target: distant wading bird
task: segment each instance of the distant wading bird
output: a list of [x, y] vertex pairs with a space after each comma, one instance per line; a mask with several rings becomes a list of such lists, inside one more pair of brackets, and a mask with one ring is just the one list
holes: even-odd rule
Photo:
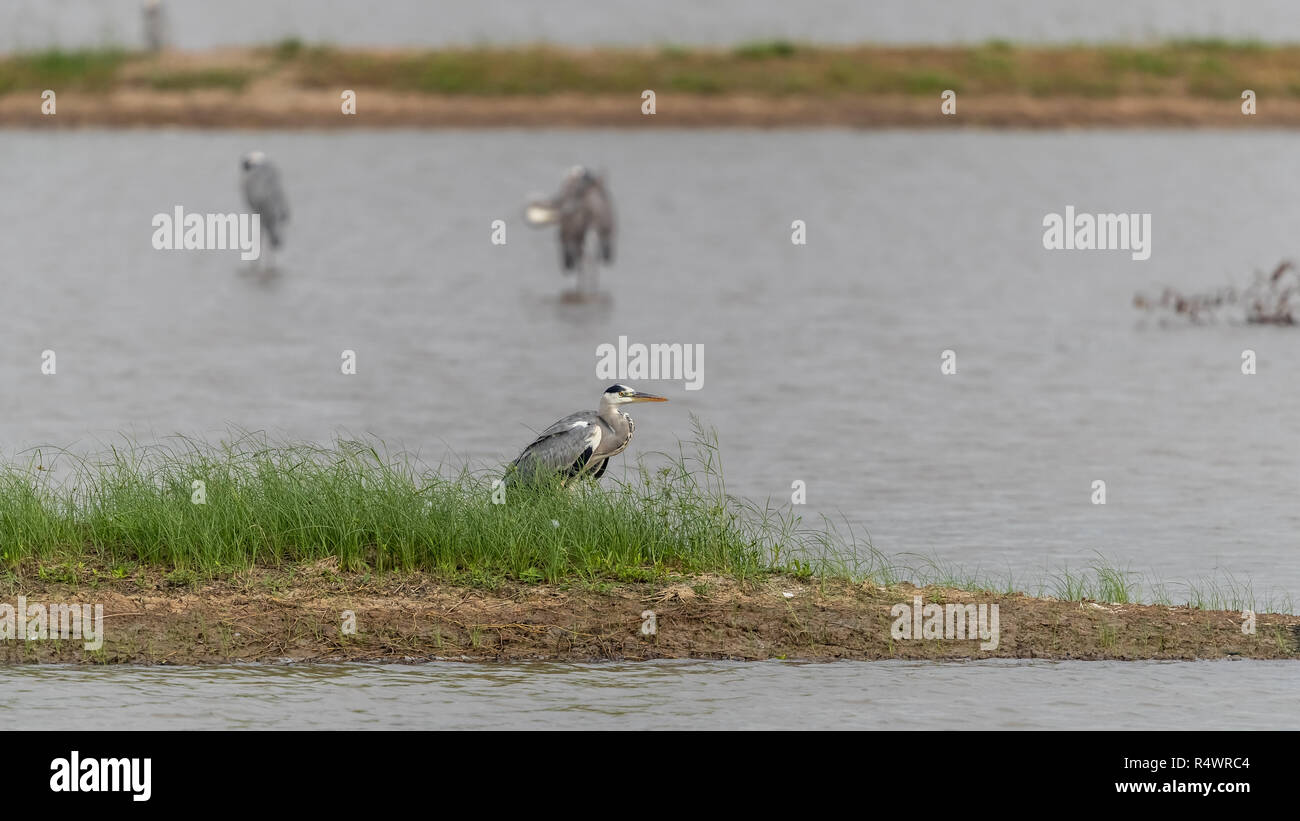
[[145, 40], [148, 50], [155, 53], [162, 50], [166, 41], [166, 27], [165, 10], [162, 4], [162, 0], [145, 0], [142, 8]]
[[245, 199], [251, 211], [260, 215], [261, 227], [268, 237], [272, 248], [278, 248], [282, 241], [283, 228], [290, 218], [287, 202], [282, 189], [278, 170], [261, 151], [255, 151], [243, 156], [241, 185]]
[[578, 275], [577, 291], [591, 293], [597, 290], [595, 264], [588, 267], [584, 252], [587, 234], [592, 230], [596, 231], [601, 259], [606, 265], [613, 261], [615, 224], [612, 204], [603, 174], [597, 174], [582, 166], [573, 166], [566, 175], [559, 193], [550, 198], [532, 197], [525, 210], [525, 219], [532, 227], [541, 227], [558, 222], [562, 266], [565, 273], [576, 271]]
[[559, 475], [562, 485], [574, 478], [588, 475], [597, 480], [605, 473], [609, 459], [626, 449], [633, 434], [634, 424], [630, 416], [617, 409], [621, 405], [639, 402], [665, 402], [665, 398], [637, 391], [625, 385], [615, 383], [604, 391], [599, 410], [578, 412], [562, 418], [544, 431], [512, 463], [506, 474], [508, 483], [535, 483]]

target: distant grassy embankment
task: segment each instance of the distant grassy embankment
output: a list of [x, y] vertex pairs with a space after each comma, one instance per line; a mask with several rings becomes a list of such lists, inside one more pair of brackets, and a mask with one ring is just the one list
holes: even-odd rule
[[[320, 127], [358, 125], [475, 126], [584, 125], [588, 126], [783, 125], [1060, 127], [1074, 125], [1300, 125], [1300, 47], [1211, 40], [1178, 41], [1146, 46], [1023, 46], [1002, 42], [954, 47], [813, 46], [781, 41], [754, 43], [731, 48], [573, 49], [553, 47], [484, 47], [430, 50], [356, 50], [286, 41], [264, 48], [153, 55], [110, 50], [21, 54], [0, 58], [0, 122], [34, 124], [43, 120], [33, 96], [48, 88], [68, 97], [47, 124]], [[357, 115], [342, 116], [339, 101], [344, 88], [358, 92]], [[1242, 116], [1239, 96], [1249, 88], [1260, 100], [1256, 117]], [[959, 95], [956, 116], [941, 115], [938, 96], [948, 89]], [[657, 93], [655, 116], [641, 114], [641, 94], [648, 89]]]
[[720, 51], [669, 47], [651, 51], [528, 49], [478, 49], [404, 54], [366, 54], [319, 47], [278, 49], [295, 65], [301, 85], [319, 88], [360, 86], [438, 94], [497, 95], [545, 95], [571, 93], [639, 95], [645, 89], [677, 94], [783, 96], [904, 95], [936, 96], [949, 88], [961, 94], [1048, 97], [1184, 96], [1234, 100], [1245, 87], [1271, 97], [1300, 98], [1300, 47], [1269, 47], [1251, 43], [1192, 41], [1149, 47], [1086, 47], [1032, 48], [996, 42], [974, 47], [815, 47], [774, 40]]

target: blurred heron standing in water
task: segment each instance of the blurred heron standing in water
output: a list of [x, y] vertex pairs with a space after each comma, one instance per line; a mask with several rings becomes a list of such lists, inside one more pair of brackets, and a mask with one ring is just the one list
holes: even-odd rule
[[166, 42], [166, 28], [165, 9], [161, 0], [145, 0], [142, 10], [143, 14], [145, 42], [148, 50], [155, 53], [162, 50]]
[[272, 248], [278, 248], [282, 241], [283, 229], [289, 218], [287, 200], [282, 189], [278, 169], [261, 151], [253, 151], [242, 158], [242, 173], [241, 184], [244, 196], [250, 210], [260, 216], [261, 228], [269, 239]]
[[587, 234], [594, 229], [597, 236], [600, 258], [606, 265], [613, 261], [615, 225], [612, 203], [607, 188], [605, 175], [596, 173], [582, 166], [575, 166], [566, 174], [559, 192], [551, 198], [532, 197], [525, 210], [525, 218], [529, 225], [537, 227], [558, 223], [561, 261], [565, 273], [576, 271], [578, 277], [577, 292], [592, 295], [597, 291], [596, 264], [584, 256]]

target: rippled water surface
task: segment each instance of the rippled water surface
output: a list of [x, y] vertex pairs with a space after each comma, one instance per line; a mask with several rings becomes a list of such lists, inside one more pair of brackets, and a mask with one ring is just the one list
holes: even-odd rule
[[1294, 662], [1124, 662], [834, 663], [830, 664], [683, 662], [591, 665], [491, 665], [439, 663], [421, 665], [257, 666], [202, 668], [0, 668], [0, 726], [12, 729], [793, 729], [1300, 729]]

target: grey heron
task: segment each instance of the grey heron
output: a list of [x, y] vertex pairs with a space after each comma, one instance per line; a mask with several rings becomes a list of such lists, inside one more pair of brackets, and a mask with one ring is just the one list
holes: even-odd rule
[[241, 185], [245, 199], [251, 211], [260, 215], [261, 228], [269, 237], [272, 248], [278, 248], [282, 241], [283, 228], [289, 217], [288, 203], [281, 186], [278, 168], [260, 151], [253, 151], [243, 156]]
[[[532, 197], [525, 211], [525, 218], [529, 225], [537, 227], [558, 223], [562, 267], [566, 273], [576, 269], [579, 276], [578, 290], [582, 291], [584, 275], [587, 271], [587, 261], [584, 254], [587, 235], [592, 230], [596, 231], [600, 258], [606, 265], [613, 261], [615, 226], [613, 208], [604, 175], [595, 173], [583, 166], [573, 166], [566, 175], [559, 192], [551, 198]], [[595, 272], [592, 268], [591, 290], [595, 291]]]
[[146, 45], [149, 51], [158, 52], [163, 49], [166, 39], [166, 26], [165, 9], [162, 4], [162, 0], [145, 0], [142, 9], [144, 21], [144, 30]]
[[598, 410], [577, 412], [560, 419], [545, 430], [512, 462], [507, 474], [507, 481], [536, 483], [558, 475], [563, 483], [586, 474], [598, 480], [605, 472], [609, 459], [626, 449], [633, 434], [634, 424], [630, 416], [620, 410], [619, 406], [640, 402], [665, 402], [666, 398], [641, 392], [622, 384], [614, 384], [604, 391]]

